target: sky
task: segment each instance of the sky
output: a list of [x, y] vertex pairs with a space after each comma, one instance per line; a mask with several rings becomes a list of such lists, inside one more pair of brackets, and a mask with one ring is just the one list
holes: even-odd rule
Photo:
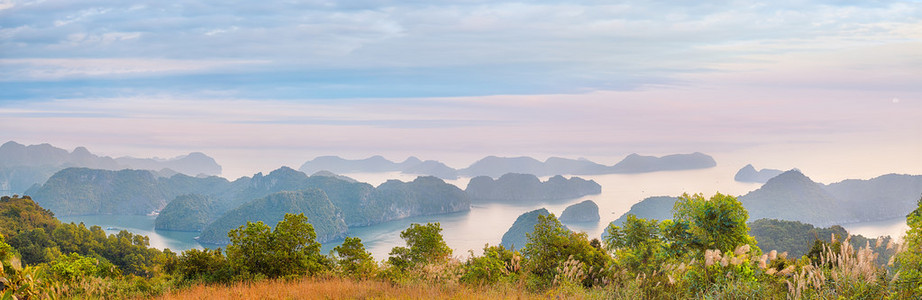
[[758, 167], [811, 170], [832, 179], [874, 176], [890, 172], [922, 174], [922, 1], [773, 1], [767, 4], [744, 1], [335, 1], [20, 1], [0, 0], [0, 139], [29, 144], [48, 143], [68, 149], [83, 145], [99, 155], [167, 158], [198, 150], [216, 158], [231, 178], [288, 165], [294, 167], [321, 154], [358, 158], [379, 154], [396, 161], [411, 156], [439, 160], [459, 169], [486, 155], [587, 158], [610, 165], [631, 153], [658, 155], [701, 151], [735, 164], [753, 163]]

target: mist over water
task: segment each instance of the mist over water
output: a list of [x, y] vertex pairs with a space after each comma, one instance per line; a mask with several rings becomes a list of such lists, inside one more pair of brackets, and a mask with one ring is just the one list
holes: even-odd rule
[[[714, 155], [719, 164], [714, 168], [679, 171], [669, 171], [634, 174], [581, 175], [577, 177], [594, 180], [602, 186], [601, 194], [547, 203], [537, 203], [526, 205], [488, 204], [473, 204], [470, 211], [428, 216], [420, 216], [387, 222], [371, 226], [350, 228], [346, 235], [361, 238], [366, 247], [378, 260], [385, 259], [393, 247], [405, 245], [399, 234], [413, 223], [439, 222], [443, 230], [442, 234], [456, 256], [467, 256], [471, 251], [479, 256], [485, 244], [495, 245], [500, 243], [502, 236], [522, 213], [543, 208], [559, 216], [567, 206], [587, 200], [593, 200], [599, 207], [601, 220], [596, 223], [564, 223], [572, 230], [586, 232], [590, 238], [599, 237], [610, 222], [616, 219], [629, 210], [631, 206], [648, 197], [701, 193], [708, 196], [718, 193], [740, 196], [759, 188], [762, 184], [736, 182], [733, 178], [738, 169], [748, 163], [747, 155]], [[193, 232], [158, 231], [153, 229], [154, 216], [99, 215], [95, 216], [71, 216], [59, 217], [64, 222], [85, 222], [87, 226], [98, 225], [104, 229], [112, 227], [107, 233], [113, 234], [123, 229], [150, 237], [151, 246], [158, 248], [169, 248], [175, 251], [204, 247], [193, 239], [200, 233]], [[842, 225], [852, 233], [873, 237], [881, 235], [900, 236], [907, 229], [904, 218], [890, 220]], [[849, 178], [860, 178], [865, 179], [885, 174], [845, 173], [836, 168], [826, 172], [816, 172], [822, 168], [821, 162], [815, 162], [803, 172], [816, 181], [826, 184]], [[377, 186], [389, 180], [413, 181], [417, 175], [394, 172], [376, 173], [347, 173], [343, 175]], [[462, 177], [457, 179], [445, 181], [465, 190], [470, 177]], [[323, 244], [323, 253], [330, 251], [342, 241], [332, 241]], [[758, 168], [771, 168], [788, 169], [787, 166], [753, 164]], [[756, 159], [770, 161], [774, 159], [767, 156], [761, 156]], [[546, 181], [550, 176], [539, 178]]]
[[[377, 259], [385, 258], [392, 247], [404, 245], [399, 236], [400, 231], [404, 230], [412, 223], [440, 222], [443, 229], [443, 235], [448, 245], [453, 248], [455, 255], [467, 256], [470, 249], [476, 254], [481, 253], [485, 243], [495, 245], [500, 243], [502, 236], [511, 226], [520, 214], [545, 207], [550, 212], [559, 216], [567, 206], [587, 200], [592, 200], [598, 205], [601, 219], [599, 223], [564, 223], [572, 230], [586, 232], [590, 238], [599, 237], [610, 222], [616, 219], [629, 210], [632, 205], [648, 197], [657, 196], [678, 196], [684, 193], [702, 193], [706, 195], [712, 195], [717, 192], [734, 195], [742, 195], [761, 186], [760, 184], [742, 183], [732, 180], [737, 168], [719, 166], [714, 168], [695, 170], [658, 172], [633, 174], [580, 175], [581, 178], [594, 180], [602, 186], [602, 192], [597, 195], [590, 195], [574, 199], [526, 205], [486, 204], [473, 204], [470, 211], [445, 215], [423, 216], [394, 221], [363, 228], [351, 228], [347, 235], [360, 237], [367, 248]], [[415, 176], [394, 172], [390, 173], [357, 173], [343, 174], [357, 180], [376, 185], [389, 179], [412, 180]], [[461, 178], [446, 181], [464, 190], [470, 178]], [[331, 250], [335, 243], [330, 243], [323, 248]], [[547, 180], [550, 176], [539, 178], [543, 181]]]

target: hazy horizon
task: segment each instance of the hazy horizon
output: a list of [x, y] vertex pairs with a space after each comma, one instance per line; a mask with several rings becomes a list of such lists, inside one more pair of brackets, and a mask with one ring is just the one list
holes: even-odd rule
[[519, 3], [502, 1], [422, 2], [279, 3], [272, 1], [229, 6], [220, 1], [182, 3], [93, 1], [0, 1], [0, 134], [0, 139], [27, 144], [47, 143], [70, 150], [80, 145], [99, 155], [167, 158], [198, 151], [215, 157], [229, 179], [288, 166], [295, 168], [319, 155], [336, 155], [353, 159], [379, 155], [399, 162], [409, 156], [442, 161], [459, 169], [486, 155], [585, 158], [610, 166], [631, 153], [650, 155], [701, 152], [715, 156], [719, 166], [734, 170], [750, 162], [758, 168], [799, 169], [816, 181], [827, 183], [848, 178], [868, 178], [888, 173], [922, 174], [922, 1], [784, 3], [593, 2], [585, 1]]

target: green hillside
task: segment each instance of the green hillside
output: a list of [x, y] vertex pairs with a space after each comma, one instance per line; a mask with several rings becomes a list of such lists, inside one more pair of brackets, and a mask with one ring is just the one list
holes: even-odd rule
[[282, 220], [286, 213], [296, 214], [303, 213], [314, 227], [318, 241], [327, 241], [338, 238], [342, 238], [347, 229], [341, 210], [334, 205], [323, 191], [315, 189], [298, 191], [285, 191], [271, 194], [263, 198], [257, 199], [228, 212], [204, 228], [199, 238], [199, 242], [213, 244], [225, 244], [230, 243], [227, 234], [230, 230], [245, 225], [249, 222], [256, 222], [261, 221], [266, 224], [274, 224]]

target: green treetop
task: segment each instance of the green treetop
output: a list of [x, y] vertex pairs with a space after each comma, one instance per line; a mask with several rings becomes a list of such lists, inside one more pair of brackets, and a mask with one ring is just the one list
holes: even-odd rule
[[732, 251], [737, 247], [746, 244], [754, 246], [756, 242], [754, 238], [748, 234], [749, 230], [747, 223], [748, 213], [734, 196], [717, 193], [709, 199], [705, 199], [702, 194], [689, 195], [686, 193], [679, 197], [673, 208], [674, 214], [673, 225], [682, 228], [687, 228], [687, 232], [691, 239], [687, 241], [687, 247], [702, 252], [708, 249], [718, 249], [724, 252]]
[[450, 258], [452, 254], [452, 250], [447, 245], [442, 237], [440, 223], [435, 222], [424, 225], [416, 224], [411, 224], [409, 228], [401, 233], [400, 237], [405, 240], [408, 247], [394, 247], [390, 253], [389, 263], [399, 268], [403, 268], [442, 260]]

